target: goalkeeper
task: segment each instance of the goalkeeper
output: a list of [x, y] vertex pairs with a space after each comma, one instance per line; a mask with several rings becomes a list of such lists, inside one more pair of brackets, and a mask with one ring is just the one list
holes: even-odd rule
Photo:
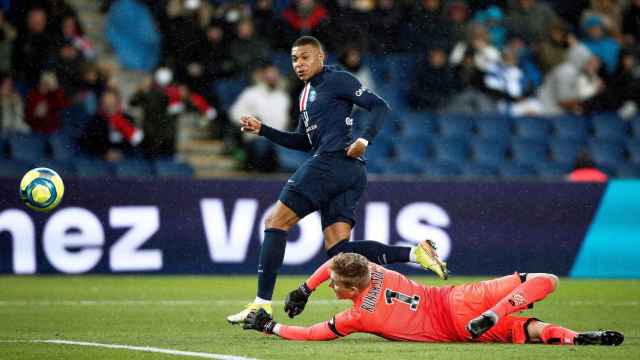
[[352, 253], [342, 253], [327, 261], [300, 287], [289, 294], [285, 302], [285, 310], [291, 318], [301, 313], [311, 293], [322, 283], [328, 280], [338, 299], [351, 299], [354, 305], [329, 320], [309, 327], [289, 326], [277, 323], [262, 309], [250, 313], [244, 323], [244, 328], [257, 330], [292, 340], [331, 340], [358, 332], [374, 334], [390, 340], [430, 342], [467, 342], [536, 343], [566, 345], [620, 345], [625, 337], [617, 331], [603, 330], [578, 333], [569, 329], [533, 318], [512, 315], [532, 306], [534, 302], [540, 301], [555, 290], [559, 279], [555, 275], [542, 273], [518, 273], [490, 280], [453, 286], [436, 287], [421, 285], [396, 272], [369, 262], [363, 256]]

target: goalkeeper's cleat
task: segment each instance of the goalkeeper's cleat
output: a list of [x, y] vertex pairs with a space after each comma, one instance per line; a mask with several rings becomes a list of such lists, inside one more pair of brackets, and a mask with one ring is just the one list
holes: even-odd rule
[[273, 312], [271, 304], [261, 304], [251, 303], [246, 305], [245, 309], [238, 313], [229, 316], [225, 319], [231, 324], [236, 324], [243, 323], [247, 317], [252, 311], [256, 311], [260, 309], [264, 309], [270, 316]]
[[624, 335], [619, 332], [611, 330], [599, 330], [597, 331], [583, 332], [576, 335], [574, 339], [574, 345], [598, 345], [617, 346], [621, 344], [624, 340]]
[[416, 262], [421, 265], [422, 268], [430, 270], [437, 274], [441, 279], [446, 280], [448, 277], [448, 270], [445, 262], [441, 261], [436, 252], [436, 247], [434, 242], [428, 239], [420, 242], [416, 247], [415, 255], [416, 257]]
[[475, 339], [479, 337], [494, 326], [496, 322], [495, 318], [484, 314], [479, 316], [469, 321], [470, 322], [466, 325], [466, 329], [470, 334], [473, 339]]

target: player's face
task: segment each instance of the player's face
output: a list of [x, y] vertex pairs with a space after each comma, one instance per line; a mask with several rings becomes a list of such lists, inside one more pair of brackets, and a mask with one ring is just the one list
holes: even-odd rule
[[303, 45], [299, 46], [293, 47], [291, 52], [293, 69], [300, 80], [306, 82], [322, 70], [324, 62], [324, 54], [322, 50], [312, 45]]
[[331, 271], [330, 275], [330, 279], [329, 286], [335, 292], [337, 299], [351, 299], [355, 297], [358, 293], [357, 289], [353, 287], [349, 287], [345, 286], [341, 278], [335, 272]]

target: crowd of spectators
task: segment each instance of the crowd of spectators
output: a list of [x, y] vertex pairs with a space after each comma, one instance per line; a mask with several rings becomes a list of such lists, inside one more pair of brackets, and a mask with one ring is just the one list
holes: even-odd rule
[[[144, 117], [133, 122], [127, 114], [118, 117], [127, 127], [110, 118], [104, 104], [113, 101], [123, 108], [118, 90], [84, 34], [76, 12], [62, 0], [3, 1], [4, 9], [0, 10], [0, 53], [0, 69], [3, 73], [2, 98], [3, 133], [14, 131], [54, 132], [61, 127], [60, 114], [66, 106], [80, 105], [93, 117], [107, 118], [110, 145], [119, 140], [128, 147], [140, 144], [148, 156], [172, 154], [175, 143], [175, 104], [188, 105], [213, 121], [214, 136], [235, 139], [227, 143], [246, 149], [251, 163], [265, 155], [256, 154], [257, 145], [254, 138], [242, 138], [236, 130], [239, 113], [257, 107], [254, 113], [264, 113], [263, 122], [289, 129], [297, 119], [296, 101], [301, 86], [290, 71], [281, 75], [271, 61], [288, 58], [291, 43], [300, 35], [314, 35], [323, 42], [332, 62], [354, 73], [368, 87], [375, 89], [392, 74], [379, 74], [372, 63], [399, 53], [416, 61], [400, 88], [409, 89], [402, 97], [409, 111], [472, 113], [501, 113], [513, 116], [546, 116], [616, 111], [627, 117], [636, 113], [640, 71], [637, 60], [640, 31], [640, 0], [587, 0], [565, 1], [519, 0], [327, 0], [267, 0], [245, 1], [168, 0], [137, 0], [152, 15], [161, 40], [161, 55], [157, 65], [172, 79], [163, 85], [150, 75], [130, 103], [143, 108]], [[215, 84], [226, 79], [243, 79], [249, 85], [233, 106], [225, 106]], [[25, 106], [24, 121], [4, 119], [24, 112], [15, 105], [15, 91]], [[107, 14], [118, 2], [135, 0], [102, 1], [102, 10]], [[256, 96], [277, 97], [272, 108], [270, 103], [257, 101]], [[104, 93], [116, 95], [112, 101], [103, 101]], [[282, 120], [283, 105], [289, 116]], [[139, 130], [140, 137], [130, 136]], [[288, 101], [281, 98], [286, 92]]]

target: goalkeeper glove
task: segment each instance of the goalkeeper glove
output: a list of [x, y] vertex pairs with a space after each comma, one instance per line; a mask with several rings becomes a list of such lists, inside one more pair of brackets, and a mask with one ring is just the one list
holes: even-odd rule
[[301, 313], [302, 313], [312, 291], [304, 282], [296, 289], [290, 292], [287, 296], [285, 300], [285, 305], [284, 309], [288, 314], [289, 318], [293, 318]]
[[264, 309], [261, 308], [256, 311], [253, 311], [248, 314], [244, 321], [243, 329], [248, 330], [256, 330], [268, 334], [272, 334], [276, 324], [277, 324], [272, 318]]

